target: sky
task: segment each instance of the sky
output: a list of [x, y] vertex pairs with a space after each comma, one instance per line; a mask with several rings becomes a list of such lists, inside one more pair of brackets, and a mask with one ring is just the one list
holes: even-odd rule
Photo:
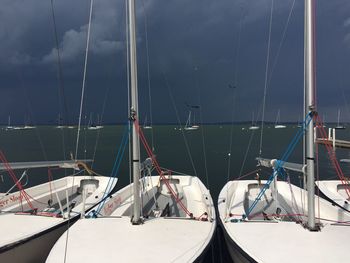
[[[153, 119], [155, 123], [166, 123], [185, 122], [188, 114], [188, 105], [200, 105], [199, 109], [194, 110], [198, 121], [200, 115], [203, 122], [251, 121], [252, 117], [261, 118], [262, 101], [265, 85], [266, 65], [269, 64], [266, 104], [266, 120], [274, 121], [279, 109], [282, 121], [297, 121], [302, 118], [303, 92], [303, 24], [304, 0], [170, 0], [166, 1], [152, 0], [136, 0], [138, 72], [139, 94], [139, 118], [143, 121], [150, 114], [148, 84], [150, 80]], [[52, 124], [57, 123], [58, 115], [65, 115], [65, 121], [74, 122], [78, 121], [86, 45], [90, 0], [53, 0], [56, 27], [54, 27], [50, 1], [32, 0], [3, 0], [0, 11], [0, 123], [6, 123], [10, 115], [13, 123], [31, 122]], [[94, 0], [90, 42], [88, 56], [83, 115], [86, 121], [91, 114], [94, 120], [101, 115], [104, 123], [122, 123], [127, 121], [127, 93], [125, 0]], [[326, 122], [336, 121], [338, 109], [341, 109], [341, 121], [350, 122], [350, 0], [317, 0], [317, 25], [316, 29], [317, 43], [317, 86], [318, 110]], [[273, 2], [270, 54], [267, 64], [270, 13]], [[56, 28], [62, 77], [58, 78], [58, 64], [55, 30]], [[291, 12], [290, 20], [283, 39], [286, 22]]]

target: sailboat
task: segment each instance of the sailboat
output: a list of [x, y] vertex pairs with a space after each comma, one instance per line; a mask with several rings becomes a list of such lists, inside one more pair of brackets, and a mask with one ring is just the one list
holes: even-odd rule
[[[201, 259], [210, 243], [216, 227], [215, 211], [210, 193], [198, 177], [174, 173], [161, 168], [146, 141], [138, 122], [137, 73], [136, 42], [135, 0], [128, 0], [130, 74], [131, 88], [131, 103], [130, 114], [132, 142], [132, 159], [130, 160], [133, 182], [110, 196], [102, 208], [91, 215], [92, 218], [84, 218], [75, 223], [69, 230], [62, 235], [51, 251], [47, 259], [48, 263], [65, 261], [67, 263], [80, 261], [83, 254], [85, 262], [187, 262], [193, 262]], [[148, 157], [141, 165], [140, 161], [140, 139], [146, 150]], [[150, 174], [153, 169], [157, 171], [158, 176]]]
[[195, 130], [199, 129], [199, 125], [194, 124], [195, 122], [194, 120], [192, 124], [191, 118], [192, 112], [190, 109], [189, 112], [188, 118], [185, 125], [184, 130]]
[[91, 130], [98, 130], [103, 128], [103, 127], [100, 122], [99, 118], [99, 114], [97, 117], [97, 124], [98, 125], [94, 124], [92, 117], [92, 113], [90, 113], [90, 117], [88, 125], [88, 128], [86, 129]]
[[280, 124], [279, 125], [280, 119], [280, 111], [279, 109], [277, 115], [274, 128], [277, 129], [287, 128], [285, 127], [287, 126]]
[[252, 124], [249, 128], [249, 130], [255, 130], [259, 129], [259, 126], [257, 126], [255, 121], [254, 120], [254, 112], [252, 112]]
[[[0, 171], [9, 173], [14, 181], [14, 185], [5, 193], [0, 193], [0, 222], [2, 231], [0, 237], [0, 262], [43, 262], [46, 258], [51, 248], [60, 235], [83, 214], [87, 213], [91, 209], [101, 200], [105, 193], [106, 187], [109, 182], [115, 185], [116, 181], [110, 181], [110, 177], [97, 176], [81, 161], [58, 161], [26, 162], [8, 163], [1, 152], [0, 157], [3, 162], [0, 166]], [[50, 169], [62, 168], [67, 169], [74, 169], [74, 173], [61, 179], [51, 180], [46, 183], [24, 189], [21, 183], [22, 178], [26, 176], [29, 169], [48, 168], [49, 177], [51, 174]], [[14, 170], [23, 171], [22, 176], [17, 180]], [[19, 191], [13, 192], [12, 190], [17, 187]]]
[[[316, 197], [314, 191], [314, 176], [315, 169], [314, 158], [313, 119], [316, 115], [314, 103], [314, 75], [315, 63], [313, 50], [314, 44], [314, 0], [305, 0], [305, 86], [306, 90], [305, 103], [307, 113], [301, 129], [297, 134], [290, 146], [281, 160], [259, 158], [259, 165], [273, 169], [273, 173], [268, 180], [239, 180], [229, 181], [221, 191], [218, 200], [219, 221], [222, 226], [226, 242], [231, 256], [235, 262], [262, 262], [267, 263], [282, 262], [349, 262], [348, 258], [343, 256], [348, 246], [348, 237], [350, 233], [349, 222], [350, 217], [349, 213], [321, 198]], [[305, 132], [306, 149], [305, 164], [288, 163], [285, 159], [290, 155], [297, 142]], [[286, 175], [285, 170], [303, 173], [307, 176], [306, 190], [293, 185], [286, 181], [280, 181], [276, 178]]]
[[152, 129], [152, 126], [150, 125], [148, 125], [147, 121], [147, 117], [146, 115], [143, 127], [143, 129]]
[[335, 128], [336, 129], [346, 129], [346, 127], [344, 125], [340, 124], [340, 109], [338, 109], [337, 120], [337, 124]]
[[62, 129], [65, 127], [62, 125], [62, 121], [63, 121], [60, 114], [58, 114], [57, 122], [58, 122], [57, 126], [54, 127], [58, 129]]
[[27, 120], [26, 119], [25, 117], [24, 121], [24, 125], [22, 126], [16, 126], [12, 128], [15, 130], [28, 130], [35, 129], [36, 127], [32, 125], [28, 124]]
[[11, 124], [11, 116], [8, 116], [8, 124], [5, 129], [6, 130], [13, 130], [14, 128]]

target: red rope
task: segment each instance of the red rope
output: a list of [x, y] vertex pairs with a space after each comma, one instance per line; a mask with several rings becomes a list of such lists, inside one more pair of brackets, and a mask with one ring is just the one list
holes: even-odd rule
[[155, 168], [160, 177], [165, 183], [168, 189], [175, 200], [177, 204], [179, 204], [182, 209], [186, 214], [192, 218], [193, 218], [193, 214], [188, 210], [171, 186], [168, 179], [164, 176], [164, 174], [159, 165], [153, 153], [153, 152], [148, 144], [146, 139], [139, 125], [138, 120], [135, 119], [134, 122], [135, 127], [141, 141], [149, 157], [151, 158]]
[[326, 138], [328, 138], [327, 133], [323, 127], [323, 123], [320, 117], [317, 114], [316, 119], [316, 126], [320, 132], [321, 133], [321, 137], [324, 141], [324, 144], [327, 150], [329, 158], [340, 180], [345, 187], [345, 190], [350, 200], [350, 186], [348, 181], [344, 175], [339, 163], [336, 157], [335, 152], [330, 141]]
[[32, 210], [34, 210], [34, 208], [29, 198], [29, 197], [23, 188], [22, 184], [20, 183], [11, 167], [10, 166], [3, 152], [1, 150], [0, 153], [0, 159], [3, 163], [6, 169], [16, 185], [20, 192], [20, 198], [19, 198], [21, 203], [22, 209], [23, 211], [22, 200], [23, 196], [25, 198], [27, 203]]

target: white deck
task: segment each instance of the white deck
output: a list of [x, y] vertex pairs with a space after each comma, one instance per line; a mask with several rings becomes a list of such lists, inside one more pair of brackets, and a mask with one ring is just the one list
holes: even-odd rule
[[[67, 220], [67, 218], [48, 216], [39, 215], [44, 207], [47, 206], [47, 200], [52, 197], [50, 193], [47, 189], [47, 184], [43, 184], [26, 189], [27, 192], [37, 200], [41, 200], [40, 204], [32, 200], [31, 199], [33, 206], [40, 205], [41, 207], [38, 211], [38, 215], [20, 214], [14, 212], [18, 211], [20, 206], [18, 201], [14, 202], [7, 206], [3, 213], [0, 213], [0, 223], [1, 227], [0, 244], [0, 248], [25, 239], [29, 237], [51, 228]], [[52, 181], [54, 203], [58, 201], [55, 192], [57, 192], [63, 207], [66, 207], [66, 190], [70, 191], [72, 188], [72, 176]], [[99, 181], [99, 187], [92, 191], [86, 199], [85, 206], [85, 210], [90, 208], [100, 201], [103, 196], [109, 177], [103, 177], [99, 176], [94, 178]], [[78, 216], [83, 208], [81, 197], [79, 196], [74, 199], [77, 201], [76, 205], [72, 211], [71, 216], [72, 217]], [[74, 180], [75, 184], [72, 190], [76, 191], [82, 179], [92, 178], [90, 176], [76, 176]], [[19, 193], [15, 193], [5, 197], [10, 198], [14, 196], [19, 196]], [[15, 210], [13, 213], [11, 209]], [[6, 199], [2, 199], [3, 202]], [[67, 213], [64, 214], [67, 217]], [[9, 202], [4, 203], [8, 204]]]
[[336, 226], [326, 225], [321, 232], [310, 232], [294, 222], [263, 223], [225, 223], [225, 228], [234, 242], [238, 245], [257, 262], [272, 263], [276, 262], [293, 263], [300, 262], [334, 263], [349, 262], [349, 258], [344, 251], [348, 251], [349, 243], [350, 226]]
[[[284, 262], [289, 263], [300, 262], [336, 262], [338, 263], [350, 261], [344, 253], [348, 248], [348, 239], [350, 235], [350, 225], [338, 224], [321, 220], [323, 226], [319, 232], [311, 232], [293, 221], [275, 220], [270, 216], [270, 220], [266, 221], [253, 219], [241, 222], [231, 222], [235, 219], [241, 219], [241, 215], [245, 213], [248, 206], [244, 206], [248, 199], [254, 200], [254, 196], [259, 192], [259, 188], [252, 191], [252, 186], [256, 186], [258, 182], [254, 180], [248, 180], [244, 181], [229, 181], [221, 191], [218, 202], [220, 219], [230, 239], [234, 242], [253, 259], [258, 262], [265, 263]], [[307, 214], [306, 191], [295, 186], [291, 186], [294, 197], [293, 202], [289, 185], [285, 182], [277, 182], [278, 198], [278, 202], [272, 202], [273, 191], [269, 189], [261, 200], [262, 203], [257, 205], [257, 210], [251, 214], [265, 212], [270, 215], [274, 211], [276, 206], [282, 208], [283, 212], [291, 214], [296, 213]], [[318, 198], [316, 198], [316, 217], [319, 213], [321, 218], [339, 221], [349, 221], [350, 217], [348, 213], [340, 208], [333, 206], [328, 202], [320, 198], [320, 212], [318, 212]], [[260, 183], [264, 184], [265, 180]], [[298, 205], [298, 209], [294, 208]]]
[[349, 198], [345, 189], [348, 186], [344, 186], [342, 182], [339, 180], [323, 180], [321, 181], [317, 181], [315, 182], [318, 187], [323, 194], [337, 204], [345, 209], [349, 211], [350, 209]]
[[[211, 238], [212, 223], [183, 219], [171, 219], [159, 218], [151, 220], [147, 220], [143, 225], [131, 225], [129, 216], [120, 218], [110, 218], [88, 219], [81, 220], [69, 230], [69, 246], [67, 252], [66, 262], [80, 262], [84, 254], [84, 262], [191, 262], [199, 256], [207, 244], [207, 240]], [[63, 262], [66, 236], [67, 231], [56, 244], [49, 256], [47, 262], [51, 263], [56, 262]]]
[[[203, 221], [195, 220], [178, 213], [173, 213], [176, 211], [174, 203], [169, 203], [172, 210], [171, 217], [147, 217], [142, 225], [132, 225], [130, 219], [132, 200], [130, 196], [132, 184], [120, 190], [107, 202], [101, 212], [105, 217], [94, 219], [83, 219], [74, 224], [69, 230], [67, 255], [66, 262], [78, 262], [84, 254], [84, 262], [192, 262], [200, 256], [211, 241], [216, 225], [214, 208], [210, 194], [198, 178], [189, 176], [171, 176], [171, 184], [187, 207], [197, 218], [205, 212], [209, 213], [209, 221]], [[163, 209], [167, 202], [171, 202], [170, 196], [166, 197], [168, 192], [164, 185], [159, 180], [159, 176], [153, 176], [144, 182], [146, 189], [143, 201], [148, 204], [153, 201], [152, 192], [158, 192], [159, 208]], [[65, 253], [66, 233], [58, 241], [50, 252], [47, 262], [62, 262]], [[144, 213], [151, 214], [152, 209], [144, 209]]]
[[1, 231], [0, 240], [0, 247], [13, 243], [17, 241], [25, 239], [50, 228], [64, 221], [62, 218], [46, 217], [40, 216], [24, 215], [8, 214], [4, 214], [0, 216]]

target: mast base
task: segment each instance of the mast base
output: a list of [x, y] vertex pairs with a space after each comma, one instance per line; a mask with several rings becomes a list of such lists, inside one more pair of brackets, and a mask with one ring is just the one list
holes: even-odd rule
[[141, 218], [137, 219], [139, 220], [134, 220], [134, 217], [132, 217], [131, 220], [132, 225], [138, 225], [143, 224], [144, 220]]
[[320, 223], [316, 223], [314, 227], [310, 227], [307, 222], [304, 224], [303, 223], [304, 228], [305, 228], [311, 232], [317, 232], [321, 231], [322, 224]]

